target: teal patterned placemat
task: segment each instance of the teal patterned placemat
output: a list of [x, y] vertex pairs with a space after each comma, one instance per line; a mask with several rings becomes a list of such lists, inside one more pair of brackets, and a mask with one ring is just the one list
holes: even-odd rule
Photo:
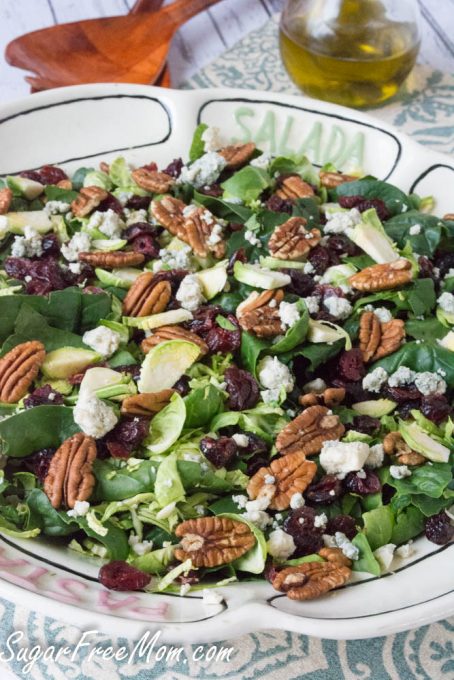
[[[9, 659], [7, 640], [13, 632], [22, 631], [21, 647], [32, 651], [36, 644], [43, 650], [52, 646], [56, 649], [65, 645], [76, 645], [82, 632], [76, 627], [25, 609], [0, 598], [0, 664], [0, 668], [7, 667], [21, 677], [39, 680], [148, 680], [158, 677], [167, 680], [185, 680], [191, 678], [206, 680], [301, 680], [432, 680], [436, 678], [454, 678], [454, 618], [407, 632], [368, 640], [342, 641], [323, 640], [282, 631], [265, 631], [218, 643], [218, 647], [233, 648], [229, 661], [194, 661], [194, 652], [200, 647], [196, 644], [184, 646], [178, 660], [160, 661], [154, 657], [121, 661], [103, 660], [89, 653], [96, 647], [133, 650], [136, 642], [125, 638], [112, 639], [100, 634], [90, 637], [91, 646], [83, 649], [74, 661], [67, 657], [36, 660], [25, 674], [24, 670], [25, 659]], [[439, 151], [454, 152], [454, 77], [421, 66], [416, 68], [403, 89], [393, 102], [370, 112], [379, 118], [395, 125], [421, 142]], [[272, 20], [259, 30], [253, 32], [185, 84], [186, 88], [209, 87], [235, 87], [277, 91], [298, 94], [297, 90], [284, 71], [279, 57], [276, 22]], [[205, 644], [197, 656], [203, 656], [213, 646]]]
[[[420, 142], [440, 152], [454, 153], [454, 73], [446, 74], [418, 64], [397, 96], [389, 104], [367, 111], [381, 120], [394, 125]], [[285, 72], [279, 53], [277, 19], [272, 19], [261, 28], [251, 33], [184, 84], [183, 88], [225, 87], [246, 88], [296, 94], [301, 94]]]

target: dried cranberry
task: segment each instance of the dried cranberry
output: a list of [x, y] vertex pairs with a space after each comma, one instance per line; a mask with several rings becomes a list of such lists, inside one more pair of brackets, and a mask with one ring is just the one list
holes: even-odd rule
[[440, 278], [444, 278], [450, 269], [454, 269], [454, 252], [446, 252], [444, 253], [437, 253], [435, 259], [435, 266], [439, 269], [440, 273]]
[[399, 404], [402, 404], [408, 401], [412, 401], [417, 402], [421, 399], [422, 395], [416, 387], [411, 385], [409, 386], [393, 387], [387, 386], [385, 391], [387, 395], [391, 399]]
[[[79, 273], [76, 274], [71, 272], [70, 270], [65, 270], [64, 275], [65, 281], [67, 286], [72, 286], [84, 284], [86, 281], [95, 277], [95, 273], [94, 268], [90, 265], [86, 263], [80, 263]], [[96, 291], [98, 293], [104, 293], [103, 290], [98, 288]], [[91, 287], [85, 287], [83, 291], [85, 293]]]
[[406, 401], [398, 405], [397, 410], [399, 417], [405, 420], [409, 419], [411, 416], [411, 411], [415, 409], [419, 411], [420, 405], [420, 401]]
[[260, 469], [269, 465], [269, 460], [259, 455], [257, 455], [249, 459], [247, 463], [246, 473], [249, 477], [253, 477]]
[[20, 176], [39, 182], [46, 185], [54, 185], [69, 178], [63, 170], [55, 166], [49, 165], [44, 165], [41, 169], [33, 171], [27, 171], [20, 173]]
[[110, 454], [114, 457], [119, 457], [123, 458], [128, 457], [133, 450], [138, 448], [149, 432], [149, 419], [136, 417], [135, 418], [122, 420], [105, 436], [103, 440]]
[[359, 212], [363, 212], [374, 207], [380, 220], [384, 221], [390, 218], [390, 213], [385, 203], [381, 199], [375, 198], [368, 199], [361, 196], [339, 196], [338, 201], [341, 207], [349, 209], [353, 208], [357, 208]]
[[235, 262], [240, 261], [238, 262], [247, 263], [247, 256], [244, 248], [240, 248], [232, 254], [229, 260], [227, 271], [228, 275], [232, 275]]
[[238, 447], [235, 441], [229, 437], [222, 436], [217, 439], [210, 437], [205, 437], [201, 440], [199, 445], [201, 451], [208, 460], [217, 468], [227, 467], [231, 463], [238, 453]]
[[361, 382], [350, 382], [337, 378], [333, 378], [332, 383], [334, 387], [341, 387], [345, 389], [346, 393], [346, 402], [354, 403], [367, 400], [368, 394], [362, 387]]
[[326, 311], [324, 310], [320, 310], [322, 311], [318, 311], [315, 315], [315, 319], [321, 321], [329, 322], [332, 323], [336, 323], [337, 321], [338, 320]]
[[20, 176], [27, 179], [38, 182], [41, 182], [41, 178], [38, 170], [27, 170], [19, 173], [19, 177]]
[[5, 269], [9, 276], [23, 280], [27, 277], [31, 277], [30, 281], [26, 280], [26, 290], [29, 295], [45, 295], [55, 290], [59, 290], [63, 289], [69, 285], [66, 279], [63, 271], [56, 261], [50, 257], [46, 257], [39, 260], [30, 260], [26, 258], [20, 258], [8, 257], [4, 263]]
[[151, 235], [144, 234], [136, 237], [132, 242], [132, 247], [135, 252], [141, 253], [145, 256], [146, 260], [157, 258], [161, 249], [159, 244], [157, 240]]
[[353, 420], [352, 428], [350, 428], [354, 430], [371, 436], [377, 433], [381, 426], [380, 420], [379, 419], [364, 415], [361, 416], [355, 416]]
[[179, 269], [174, 269], [172, 270], [164, 271], [160, 271], [154, 274], [153, 279], [154, 282], [157, 283], [161, 281], [168, 281], [171, 285], [172, 295], [175, 295], [179, 287], [182, 280], [189, 273], [185, 270]]
[[63, 395], [59, 392], [53, 389], [50, 385], [47, 384], [34, 390], [24, 401], [25, 408], [31, 408], [42, 405], [62, 405], [64, 401]]
[[282, 272], [290, 276], [291, 281], [286, 288], [287, 292], [303, 297], [310, 296], [314, 289], [315, 283], [312, 277], [296, 269], [282, 269]]
[[440, 423], [450, 415], [452, 411], [452, 409], [447, 399], [444, 395], [429, 395], [423, 397], [421, 401], [420, 409], [425, 417], [437, 424]]
[[47, 448], [36, 452], [24, 460], [27, 469], [34, 473], [38, 479], [40, 483], [43, 483], [48, 471], [51, 460], [57, 449], [53, 448]]
[[255, 434], [251, 432], [243, 432], [248, 438], [248, 446], [241, 449], [245, 454], [257, 456], [258, 455], [268, 455], [268, 444], [262, 438]]
[[283, 526], [284, 530], [293, 537], [296, 547], [294, 557], [299, 557], [310, 554], [317, 553], [323, 546], [322, 534], [324, 533], [324, 526], [316, 527], [314, 523], [316, 514], [314, 509], [306, 506], [292, 511], [287, 517]]
[[204, 186], [204, 187], [198, 189], [199, 193], [216, 198], [220, 197], [223, 195], [223, 191], [222, 187], [218, 184], [216, 183], [212, 183], [214, 184]]
[[430, 259], [426, 256], [420, 256], [418, 260], [419, 268], [419, 278], [429, 278], [434, 279], [434, 266]]
[[184, 164], [182, 158], [176, 158], [162, 171], [165, 173], [176, 179], [180, 176], [182, 169]]
[[151, 196], [143, 196], [135, 195], [127, 200], [126, 207], [131, 210], [147, 210], [151, 202]]
[[361, 351], [358, 347], [344, 352], [340, 356], [338, 364], [339, 374], [345, 379], [349, 381], [356, 382], [362, 379], [365, 374], [365, 368]]
[[334, 286], [327, 284], [317, 284], [314, 289], [313, 295], [322, 297], [324, 301], [324, 299], [331, 297], [337, 297], [344, 298], [345, 296], [344, 291], [340, 287]]
[[244, 228], [244, 224], [237, 222], [231, 222], [228, 224], [228, 228], [231, 232], [235, 232], [242, 231]]
[[223, 353], [234, 352], [240, 349], [241, 341], [241, 332], [236, 317], [229, 313], [225, 318], [234, 326], [236, 327], [235, 330], [230, 330], [223, 328], [218, 324], [208, 332], [204, 339], [211, 353], [219, 352]]
[[226, 389], [229, 395], [228, 406], [231, 410], [240, 411], [253, 408], [258, 403], [260, 396], [259, 386], [252, 374], [245, 370], [239, 368], [235, 366], [231, 366], [225, 371], [224, 378], [227, 384]]
[[160, 228], [157, 227], [146, 222], [136, 222], [127, 227], [122, 233], [122, 238], [126, 239], [128, 242], [132, 242], [136, 237], [144, 235], [149, 235], [155, 237], [159, 236], [160, 232]]
[[348, 515], [338, 515], [328, 520], [328, 522], [325, 531], [328, 535], [333, 535], [337, 532], [340, 532], [346, 535], [349, 540], [352, 540], [357, 533], [356, 522], [354, 518]]
[[329, 250], [334, 252], [338, 255], [344, 254], [349, 256], [353, 256], [358, 254], [359, 250], [357, 246], [349, 239], [345, 236], [340, 234], [338, 235], [334, 235], [329, 237], [326, 243], [326, 246]]
[[126, 562], [117, 560], [109, 563], [102, 566], [99, 572], [98, 579], [103, 586], [109, 589], [119, 591], [136, 591], [141, 590], [151, 582], [151, 576], [137, 569]]
[[184, 375], [173, 385], [173, 389], [177, 391], [182, 397], [186, 396], [190, 392], [189, 381], [189, 377], [185, 375]]
[[143, 169], [147, 170], [151, 172], [154, 172], [158, 170], [158, 166], [156, 162], [152, 161], [151, 162], [140, 167]]
[[[317, 245], [309, 252], [308, 259], [311, 264], [314, 268], [317, 275], [322, 275], [326, 270], [329, 267], [333, 264], [331, 254], [329, 250], [325, 246]], [[337, 257], [337, 262], [334, 264], [338, 264], [340, 260]]]
[[271, 583], [273, 582], [276, 576], [280, 570], [278, 566], [273, 563], [272, 561], [268, 560], [265, 565], [265, 568], [263, 574], [265, 579]]
[[444, 510], [441, 512], [428, 518], [425, 525], [425, 535], [430, 541], [438, 545], [446, 545], [454, 536], [454, 526], [450, 524], [450, 519]]
[[275, 212], [292, 214], [293, 209], [293, 202], [290, 200], [280, 198], [278, 195], [274, 194], [266, 201], [266, 208], [271, 211]]
[[187, 327], [192, 331], [203, 337], [212, 329], [217, 325], [215, 320], [217, 316], [223, 313], [223, 309], [219, 306], [215, 305], [205, 305], [200, 307], [194, 312], [192, 321], [188, 322]]
[[305, 493], [305, 495], [308, 501], [315, 504], [330, 504], [336, 501], [342, 494], [343, 490], [341, 481], [334, 475], [324, 475], [318, 482], [309, 486]]
[[60, 254], [60, 244], [58, 238], [56, 234], [48, 234], [42, 237], [41, 243], [44, 256], [51, 256], [55, 258], [58, 258]]
[[124, 216], [123, 207], [118, 199], [110, 193], [109, 193], [107, 197], [101, 202], [97, 208], [97, 211], [102, 212], [106, 212], [109, 210], [111, 210], [123, 218]]
[[365, 469], [359, 473], [353, 472], [348, 474], [344, 481], [344, 486], [346, 490], [354, 494], [365, 495], [377, 493], [381, 490], [381, 483], [377, 474], [373, 471], [369, 469]]

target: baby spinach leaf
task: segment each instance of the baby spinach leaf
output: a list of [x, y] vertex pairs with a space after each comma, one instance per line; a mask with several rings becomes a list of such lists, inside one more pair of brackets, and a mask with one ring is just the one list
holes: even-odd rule
[[153, 491], [156, 477], [156, 472], [159, 464], [155, 461], [148, 460], [144, 460], [138, 463], [132, 469], [123, 464], [125, 463], [117, 459], [108, 459], [104, 460], [96, 459], [93, 465], [93, 470], [96, 480], [96, 484], [93, 497], [96, 501], [118, 501], [126, 499], [141, 493]]
[[283, 338], [276, 343], [272, 344], [268, 351], [271, 354], [280, 354], [289, 352], [298, 346], [302, 344], [307, 335], [309, 324], [309, 315], [306, 306], [301, 302], [297, 302], [298, 308], [301, 315], [300, 319], [291, 327], [286, 332]]
[[110, 560], [125, 560], [128, 556], [130, 547], [128, 541], [125, 531], [124, 531], [109, 521], [104, 522], [103, 525], [107, 530], [106, 535], [101, 535], [93, 530], [89, 525], [86, 517], [76, 517], [75, 520], [78, 525], [88, 536], [102, 544], [107, 549]]
[[247, 410], [241, 412], [235, 411], [230, 411], [222, 413], [215, 417], [211, 423], [210, 430], [215, 432], [225, 427], [237, 425], [241, 429], [247, 432], [251, 432], [261, 437], [270, 444], [274, 443], [274, 440], [277, 434], [288, 422], [281, 408], [261, 404], [253, 409]]
[[341, 184], [334, 192], [337, 197], [344, 196], [361, 196], [368, 199], [381, 199], [385, 204], [392, 216], [409, 210], [413, 207], [411, 201], [407, 195], [395, 186], [386, 182], [370, 177], [366, 177], [358, 180]]
[[411, 310], [415, 316], [424, 316], [429, 314], [436, 304], [436, 297], [433, 279], [426, 278], [424, 279], [418, 279], [412, 283], [407, 292], [407, 299], [410, 306]]
[[423, 465], [412, 470], [411, 476], [400, 479], [395, 479], [389, 475], [386, 482], [397, 490], [398, 493], [403, 495], [410, 494], [421, 494], [431, 498], [440, 498], [448, 485], [452, 479], [452, 472], [450, 463], [434, 463], [430, 465]]
[[45, 493], [39, 489], [33, 489], [27, 496], [26, 500], [31, 512], [34, 521], [41, 529], [44, 534], [51, 536], [64, 536], [69, 535], [78, 531], [78, 524], [64, 512], [54, 509]]
[[228, 179], [221, 184], [224, 191], [223, 199], [232, 198], [242, 200], [245, 204], [257, 200], [264, 190], [271, 186], [272, 180], [269, 174], [263, 169], [247, 165], [235, 173]]
[[372, 551], [390, 542], [395, 520], [393, 512], [389, 505], [378, 507], [368, 512], [364, 513], [363, 517], [364, 525], [364, 532]]
[[390, 542], [395, 544], [400, 545], [419, 535], [424, 530], [424, 515], [418, 508], [411, 506], [410, 506], [396, 515]]
[[[443, 222], [439, 218], [432, 215], [428, 215], [414, 211], [409, 211], [394, 216], [383, 224], [386, 232], [391, 239], [396, 242], [399, 247], [403, 248], [408, 241], [413, 251], [426, 256], [432, 257], [439, 245], [442, 237], [443, 229]], [[410, 228], [417, 225], [421, 226], [418, 234], [410, 234]]]
[[15, 325], [14, 334], [8, 337], [3, 344], [1, 351], [1, 355], [3, 355], [20, 343], [26, 342], [32, 338], [43, 343], [47, 352], [63, 347], [86, 347], [83, 342], [81, 337], [74, 333], [54, 327], [48, 324], [44, 316], [25, 303], [20, 308]]
[[204, 123], [200, 123], [197, 127], [194, 133], [189, 153], [189, 158], [191, 162], [193, 162], [204, 155], [205, 151], [205, 143], [202, 139], [204, 132], [208, 129], [208, 125]]
[[451, 389], [454, 387], [454, 366], [453, 355], [451, 351], [439, 345], [436, 341], [430, 342], [422, 342], [418, 344], [416, 341], [409, 342], [405, 344], [397, 351], [381, 360], [374, 362], [373, 368], [380, 366], [390, 374], [394, 372], [401, 366], [406, 366], [413, 370], [420, 372], [428, 371], [435, 372], [440, 369], [445, 370], [444, 378]]
[[224, 397], [222, 391], [213, 385], [209, 384], [205, 387], [197, 388], [192, 390], [183, 400], [186, 407], [186, 419], [183, 427], [189, 429], [193, 429], [207, 425], [214, 417], [218, 413], [223, 409]]
[[0, 452], [14, 458], [21, 458], [27, 456], [36, 451], [46, 448], [58, 448], [63, 441], [80, 430], [74, 421], [72, 409], [64, 406], [48, 406], [44, 405], [23, 411], [0, 422]]
[[[288, 219], [288, 214], [282, 213], [277, 213], [267, 210], [263, 210], [250, 217], [244, 229], [232, 233], [228, 240], [228, 256], [231, 257], [233, 253], [242, 248], [245, 252], [250, 262], [257, 261], [261, 255], [266, 252], [268, 242], [276, 226], [280, 225]], [[252, 228], [254, 234], [260, 241], [262, 245], [258, 246], [250, 243], [245, 237], [246, 230]], [[285, 267], [285, 261], [282, 266]]]
[[405, 322], [405, 326], [406, 334], [416, 339], [427, 341], [435, 339], [439, 339], [445, 336], [447, 332], [446, 327], [441, 324], [436, 318], [427, 318], [423, 320], [417, 319], [410, 319]]
[[352, 568], [355, 571], [371, 573], [375, 576], [380, 576], [381, 570], [379, 563], [374, 556], [370, 545], [364, 533], [358, 533], [352, 540], [353, 545], [359, 549], [359, 559], [354, 561]]
[[280, 175], [287, 174], [298, 174], [302, 179], [311, 184], [317, 186], [320, 184], [320, 178], [318, 173], [312, 164], [306, 156], [296, 157], [293, 159], [286, 157], [280, 156], [273, 159], [269, 169], [270, 176], [274, 177], [276, 172]]
[[229, 202], [222, 199], [206, 195], [195, 191], [194, 196], [195, 202], [206, 207], [217, 216], [230, 222], [245, 223], [250, 218], [253, 213], [251, 209], [243, 205]]
[[256, 374], [256, 365], [261, 352], [270, 347], [270, 342], [264, 339], [259, 338], [251, 333], [244, 331], [241, 335], [241, 346], [240, 351], [242, 363], [247, 370], [255, 376]]
[[44, 192], [49, 201], [57, 201], [69, 203], [76, 199], [78, 195], [77, 191], [65, 189], [59, 187], [54, 185], [49, 185], [45, 187]]
[[106, 293], [94, 294], [81, 294], [81, 309], [80, 318], [78, 323], [77, 330], [82, 334], [87, 330], [91, 329], [98, 325], [99, 320], [107, 318], [111, 310], [111, 300], [110, 295]]
[[89, 168], [81, 167], [76, 171], [72, 177], [72, 185], [75, 190], [78, 191], [83, 187], [85, 176], [89, 173], [94, 171], [94, 168]]
[[323, 343], [308, 343], [301, 348], [285, 353], [280, 356], [280, 360], [284, 363], [288, 363], [296, 357], [301, 356], [305, 358], [309, 361], [309, 369], [311, 372], [315, 371], [317, 367], [325, 363], [330, 359], [336, 356], [343, 349], [345, 342], [344, 340], [339, 340], [331, 345]]
[[440, 512], [453, 504], [452, 498], [445, 498], [443, 495], [439, 498], [431, 498], [422, 494], [415, 494], [411, 496], [411, 503], [417, 508], [427, 517], [429, 517]]

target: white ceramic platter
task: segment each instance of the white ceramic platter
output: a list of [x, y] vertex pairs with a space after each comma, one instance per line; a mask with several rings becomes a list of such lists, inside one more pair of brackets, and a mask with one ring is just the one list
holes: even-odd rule
[[[60, 89], [36, 95], [0, 108], [0, 175], [12, 174], [48, 163], [60, 165], [70, 171], [121, 155], [138, 165], [155, 160], [161, 166], [180, 156], [186, 157], [194, 129], [199, 121], [218, 126], [230, 140], [254, 140], [261, 149], [274, 153], [305, 152], [317, 166], [330, 161], [343, 170], [358, 166], [381, 179], [387, 179], [406, 191], [435, 196], [438, 215], [454, 211], [454, 165], [447, 157], [428, 151], [394, 129], [364, 114], [302, 97], [243, 90], [174, 91], [142, 86], [105, 84]], [[305, 603], [292, 602], [265, 583], [254, 582], [226, 587], [224, 605], [204, 606], [199, 592], [185, 597], [106, 591], [96, 580], [99, 565], [42, 540], [21, 541], [0, 535], [0, 596], [77, 625], [115, 635], [137, 636], [145, 630], [161, 629], [164, 639], [174, 642], [206, 642], [235, 637], [258, 629], [279, 628], [326, 638], [346, 639], [379, 636], [416, 627], [454, 614], [454, 544], [440, 548], [422, 538], [415, 542], [415, 555], [398, 565], [393, 573], [379, 579], [365, 575], [322, 599]]]

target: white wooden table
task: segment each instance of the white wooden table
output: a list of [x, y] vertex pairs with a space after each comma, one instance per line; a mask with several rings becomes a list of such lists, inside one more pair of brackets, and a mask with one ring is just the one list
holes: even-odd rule
[[[274, 13], [281, 9], [284, 0], [223, 0], [223, 2], [200, 14], [187, 23], [175, 37], [170, 56], [170, 64], [173, 82], [176, 86], [212, 60], [248, 32], [260, 26]], [[9, 66], [3, 59], [4, 48], [11, 39], [21, 34], [54, 24], [101, 16], [124, 14], [132, 5], [135, 0], [0, 0], [0, 101], [7, 101], [27, 94], [30, 90], [23, 78], [24, 72]], [[444, 71], [454, 71], [454, 0], [413, 0], [421, 5], [423, 17], [423, 39], [419, 61]]]

